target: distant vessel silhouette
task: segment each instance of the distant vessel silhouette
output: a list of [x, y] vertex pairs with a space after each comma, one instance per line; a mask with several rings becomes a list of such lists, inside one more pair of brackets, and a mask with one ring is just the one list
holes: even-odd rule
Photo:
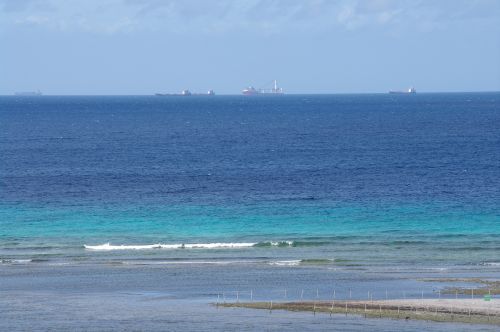
[[408, 90], [404, 91], [398, 91], [392, 90], [388, 92], [391, 94], [414, 94], [416, 93], [416, 89], [413, 87], [409, 88]]
[[252, 86], [250, 86], [242, 90], [242, 94], [245, 95], [249, 95], [270, 94], [276, 94], [280, 95], [284, 93], [282, 88], [278, 87], [277, 83], [277, 79], [272, 82], [274, 83], [272, 88], [270, 89], [264, 89], [262, 88], [257, 90]]
[[214, 96], [215, 94], [216, 93], [212, 90], [208, 90], [208, 92], [206, 93], [192, 93], [190, 90], [186, 89], [184, 90], [182, 90], [181, 93], [155, 93], [156, 96], [190, 96], [194, 95], [199, 96], [203, 95]]
[[242, 90], [242, 94], [245, 95], [255, 95], [261, 93], [252, 86], [250, 86]]

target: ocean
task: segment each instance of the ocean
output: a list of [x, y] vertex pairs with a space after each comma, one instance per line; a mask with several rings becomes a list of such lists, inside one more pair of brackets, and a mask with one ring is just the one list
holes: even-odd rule
[[[246, 309], [214, 309], [208, 304], [223, 293], [246, 296], [250, 290], [263, 299], [280, 298], [285, 287], [292, 298], [306, 288], [306, 295], [329, 298], [333, 287], [345, 296], [362, 297], [370, 290], [417, 296], [422, 290], [433, 297], [441, 285], [418, 282], [424, 276], [500, 277], [500, 93], [421, 93], [414, 95], [367, 94], [335, 95], [236, 96], [84, 96], [0, 97], [0, 295], [0, 329], [34, 329], [31, 320], [19, 325], [19, 318], [28, 313], [53, 317], [40, 325], [40, 330], [61, 329], [103, 330], [115, 328], [135, 330], [164, 328], [193, 330], [199, 327], [230, 330], [243, 321], [242, 330], [276, 329], [331, 328], [330, 319], [281, 312], [275, 316]], [[362, 327], [414, 331], [434, 328], [423, 321], [408, 323], [343, 317], [340, 331]], [[460, 330], [459, 324], [443, 324], [440, 329]], [[110, 309], [108, 319], [99, 318], [104, 306]], [[158, 307], [173, 319], [166, 322]], [[65, 319], [70, 312], [76, 315], [72, 321]]]

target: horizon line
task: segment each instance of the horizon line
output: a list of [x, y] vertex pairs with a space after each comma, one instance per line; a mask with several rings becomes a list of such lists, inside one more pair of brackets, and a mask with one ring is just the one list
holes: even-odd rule
[[[155, 93], [149, 94], [46, 94], [42, 93], [41, 95], [16, 95], [15, 92], [11, 94], [0, 94], [0, 97], [50, 97], [93, 96], [142, 96], [140, 97], [152, 96], [156, 97]], [[279, 97], [288, 96], [315, 95], [317, 96], [326, 95], [384, 95], [389, 94], [389, 90], [385, 92], [333, 92], [311, 93], [286, 93], [279, 95]], [[459, 93], [500, 93], [500, 90], [477, 90], [467, 91], [463, 90], [461, 91], [417, 91], [414, 95], [422, 94]], [[188, 96], [176, 95], [175, 94], [164, 96], [162, 97], [204, 97], [227, 96], [245, 96], [241, 93], [221, 93], [219, 94], [215, 93], [215, 95], [201, 94], [197, 94]], [[249, 96], [244, 97], [261, 97], [278, 96], [271, 93], [267, 94]]]

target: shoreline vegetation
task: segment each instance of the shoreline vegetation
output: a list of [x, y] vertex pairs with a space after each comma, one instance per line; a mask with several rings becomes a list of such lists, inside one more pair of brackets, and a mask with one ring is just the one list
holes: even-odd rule
[[500, 301], [493, 299], [486, 301], [481, 299], [398, 299], [396, 300], [381, 300], [365, 301], [361, 300], [339, 301], [309, 301], [287, 302], [247, 302], [225, 303], [215, 303], [216, 307], [262, 309], [271, 311], [280, 310], [317, 313], [355, 315], [367, 318], [384, 318], [412, 320], [424, 320], [438, 322], [453, 322], [477, 324], [487, 324], [500, 325]]

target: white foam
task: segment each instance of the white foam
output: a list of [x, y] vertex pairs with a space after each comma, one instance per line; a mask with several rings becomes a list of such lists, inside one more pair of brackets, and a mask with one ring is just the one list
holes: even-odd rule
[[500, 262], [488, 262], [484, 263], [484, 265], [491, 266], [500, 266]]
[[18, 264], [29, 263], [33, 261], [30, 259], [2, 259], [1, 261], [0, 259], [0, 263], [5, 264]]
[[125, 261], [121, 263], [124, 265], [204, 265], [202, 264], [209, 265], [225, 265], [240, 264], [244, 264], [255, 263], [255, 261]]
[[207, 249], [216, 248], [239, 248], [252, 247], [258, 243], [209, 243], [207, 244], [187, 244], [183, 245], [185, 249], [186, 248], [190, 249], [203, 248], [209, 248]]
[[302, 260], [284, 260], [282, 261], [277, 261], [269, 262], [270, 265], [283, 266], [295, 266], [300, 265], [301, 261]]
[[269, 243], [273, 246], [283, 246], [281, 245], [285, 244], [289, 246], [293, 246], [294, 242], [292, 241], [279, 241], [277, 242], [271, 242]]
[[158, 244], [135, 245], [111, 245], [110, 243], [106, 243], [99, 245], [84, 245], [85, 249], [99, 251], [122, 250], [140, 250], [163, 249], [209, 249], [246, 248], [256, 246], [260, 244], [275, 246], [293, 246], [294, 242], [292, 241], [269, 241], [265, 242], [238, 242], [234, 243], [230, 242], [226, 243], [222, 242], [216, 243], [188, 243], [168, 244], [156, 243]]
[[258, 243], [205, 243], [183, 244], [165, 244], [157, 243], [159, 244], [141, 245], [111, 245], [110, 243], [106, 243], [101, 245], [84, 245], [85, 249], [99, 251], [122, 250], [135, 250], [168, 249], [208, 249], [231, 248], [243, 248], [252, 247]]

